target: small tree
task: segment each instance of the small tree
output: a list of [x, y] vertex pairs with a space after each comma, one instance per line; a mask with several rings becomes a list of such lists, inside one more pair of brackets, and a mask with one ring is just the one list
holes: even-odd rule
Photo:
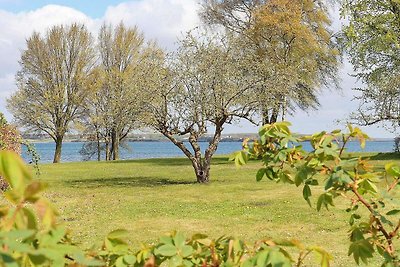
[[[191, 161], [199, 183], [207, 183], [210, 178], [211, 159], [217, 149], [224, 126], [234, 122], [237, 118], [251, 119], [254, 113], [253, 88], [258, 82], [249, 78], [246, 73], [250, 63], [236, 48], [234, 39], [226, 36], [220, 38], [203, 36], [202, 42], [189, 34], [181, 43], [177, 53], [170, 59], [168, 68], [160, 65], [158, 74], [153, 76], [159, 80], [158, 84], [153, 84], [150, 99], [146, 104], [144, 115], [147, 125], [160, 132], [176, 145]], [[211, 140], [203, 155], [199, 142], [200, 137], [209, 131], [213, 132]], [[188, 146], [179, 137], [188, 136]]]
[[142, 97], [146, 90], [146, 79], [152, 74], [151, 61], [154, 55], [158, 54], [160, 50], [157, 46], [152, 43], [146, 43], [143, 34], [139, 31], [137, 27], [126, 27], [122, 22], [115, 27], [103, 25], [99, 32], [98, 41], [98, 46], [100, 57], [100, 64], [96, 71], [98, 75], [97, 89], [92, 98], [86, 100], [86, 111], [85, 124], [89, 126], [88, 129], [96, 139], [99, 160], [100, 150], [104, 145], [106, 160], [119, 160], [119, 150], [121, 143], [134, 128], [137, 127], [141, 110]]
[[92, 37], [84, 25], [73, 24], [68, 26], [53, 26], [44, 36], [35, 32], [27, 41], [27, 49], [23, 51], [20, 62], [21, 68], [16, 77], [18, 90], [8, 101], [8, 107], [19, 125], [28, 129], [47, 133], [56, 142], [56, 146], [53, 163], [60, 162], [62, 145], [64, 135], [69, 129], [70, 123], [82, 115], [83, 105], [91, 90], [92, 76], [92, 71], [95, 61], [95, 55], [93, 47]]

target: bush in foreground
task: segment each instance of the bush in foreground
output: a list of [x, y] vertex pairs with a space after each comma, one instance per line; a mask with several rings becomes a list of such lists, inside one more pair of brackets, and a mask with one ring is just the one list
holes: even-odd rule
[[[311, 207], [312, 188], [322, 184], [325, 191], [319, 195], [316, 205], [317, 210], [334, 206], [334, 200], [340, 196], [350, 203], [346, 210], [349, 214], [349, 222], [350, 244], [348, 254], [353, 256], [358, 265], [361, 261], [368, 265], [369, 259], [375, 257], [376, 252], [383, 257], [382, 266], [400, 266], [399, 252], [395, 247], [395, 240], [399, 239], [400, 221], [399, 217], [400, 211], [396, 196], [397, 196], [400, 173], [400, 167], [393, 163], [386, 164], [384, 173], [373, 166], [368, 160], [361, 157], [357, 158], [344, 158], [343, 153], [348, 142], [354, 139], [358, 139], [362, 149], [368, 136], [359, 129], [348, 125], [348, 134], [338, 130], [331, 132], [321, 132], [313, 135], [300, 138], [293, 136], [290, 130], [288, 121], [263, 126], [259, 132], [260, 139], [247, 146], [245, 142], [243, 151], [237, 152], [233, 158], [238, 166], [245, 164], [249, 158], [260, 159], [263, 163], [264, 167], [258, 170], [256, 177], [258, 181], [266, 178], [276, 182], [290, 184], [303, 187], [303, 197]], [[312, 151], [308, 152], [303, 149], [301, 143], [307, 141], [312, 144]]]
[[[262, 240], [251, 246], [240, 240], [229, 237], [223, 237], [213, 240], [202, 234], [197, 234], [188, 239], [183, 234], [175, 232], [161, 238], [157, 244], [143, 246], [139, 251], [135, 251], [123, 240], [128, 233], [124, 230], [115, 230], [106, 236], [102, 247], [89, 250], [84, 250], [73, 244], [68, 230], [57, 222], [57, 211], [41, 194], [46, 186], [41, 181], [33, 179], [30, 173], [22, 161], [15, 153], [8, 151], [0, 151], [0, 172], [10, 185], [10, 189], [3, 194], [9, 204], [0, 206], [0, 265], [9, 266], [151, 266], [283, 266], [290, 267], [294, 262], [300, 267], [305, 257], [312, 253], [318, 255], [321, 266], [329, 266], [330, 255], [322, 249], [317, 247], [307, 247], [296, 241], [282, 241]], [[299, 254], [292, 258], [286, 249], [290, 247], [296, 249]]]

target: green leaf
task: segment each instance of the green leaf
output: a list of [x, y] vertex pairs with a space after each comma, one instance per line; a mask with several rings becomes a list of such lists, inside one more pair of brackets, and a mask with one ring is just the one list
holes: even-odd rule
[[308, 173], [306, 169], [305, 168], [301, 168], [303, 169], [300, 169], [298, 173], [296, 174], [295, 179], [295, 185], [298, 186], [302, 184], [307, 178], [308, 177]]
[[330, 266], [330, 262], [332, 258], [332, 257], [329, 253], [322, 249], [318, 247], [312, 247], [313, 251], [317, 253], [317, 257], [318, 255], [320, 259], [320, 266], [323, 267], [328, 267]]
[[3, 176], [10, 185], [14, 192], [19, 194], [22, 199], [22, 195], [26, 187], [32, 179], [31, 175], [21, 158], [15, 153], [10, 151], [6, 151], [2, 150], [4, 151], [0, 151], [0, 175]]
[[28, 238], [33, 236], [35, 233], [35, 231], [30, 229], [28, 230], [13, 230], [9, 232], [4, 231], [0, 231], [0, 238], [7, 238], [15, 240], [24, 240]]
[[181, 253], [180, 253], [183, 258], [189, 257], [194, 251], [194, 249], [192, 247], [188, 245], [184, 245], [181, 249]]
[[328, 206], [334, 206], [333, 201], [332, 195], [328, 193], [325, 193], [319, 196], [317, 203], [317, 210], [320, 211], [322, 206], [324, 206], [328, 211]]
[[256, 259], [257, 257], [256, 266], [259, 267], [267, 266], [267, 259], [269, 252], [270, 251], [262, 251], [258, 253]]
[[261, 181], [266, 172], [264, 168], [260, 169], [257, 171], [256, 178], [257, 181]]
[[160, 243], [165, 244], [173, 244], [173, 241], [172, 237], [168, 236], [164, 236], [160, 237]]
[[386, 215], [395, 215], [399, 213], [400, 213], [400, 210], [398, 209], [394, 209], [386, 213]]
[[28, 256], [30, 260], [34, 265], [39, 266], [45, 263], [47, 259], [46, 258], [43, 254], [35, 253], [29, 253]]
[[125, 257], [121, 256], [120, 257], [119, 256], [115, 262], [115, 266], [118, 267], [126, 267], [127, 265], [126, 263], [125, 265], [124, 258]]
[[136, 257], [133, 255], [126, 255], [122, 257], [124, 258], [123, 259], [126, 264], [131, 265], [135, 264], [136, 262]]
[[155, 249], [155, 253], [161, 255], [161, 256], [165, 256], [169, 257], [173, 256], [177, 254], [177, 249], [174, 245], [170, 244], [165, 244]]
[[358, 191], [362, 194], [367, 193], [376, 194], [378, 193], [378, 189], [376, 185], [368, 179], [364, 179], [357, 185], [359, 186]]
[[197, 233], [193, 235], [191, 239], [193, 240], [204, 239], [208, 237], [207, 235], [199, 233]]
[[25, 207], [22, 210], [25, 216], [27, 221], [27, 225], [28, 229], [37, 229], [37, 219], [33, 211]]
[[312, 194], [310, 186], [306, 184], [303, 188], [303, 197], [309, 204], [309, 205], [311, 204], [309, 198]]
[[373, 245], [366, 240], [367, 239], [361, 239], [363, 240], [358, 240], [352, 243], [349, 248], [348, 255], [353, 255], [354, 258], [357, 264], [359, 264], [360, 260], [366, 264], [368, 264], [368, 259], [373, 257], [373, 251], [374, 253]]
[[385, 169], [387, 174], [394, 177], [400, 177], [400, 168], [397, 164], [392, 162], [393, 163], [389, 163], [385, 165]]
[[183, 261], [182, 257], [178, 256], [180, 255], [176, 255], [172, 257], [169, 261], [169, 266], [172, 267], [177, 267], [182, 265]]
[[127, 230], [123, 229], [119, 229], [115, 230], [111, 232], [107, 235], [107, 238], [110, 239], [124, 238], [130, 233]]
[[1, 262], [3, 266], [8, 267], [19, 267], [19, 265], [17, 261], [10, 255], [5, 253], [6, 252], [0, 252], [0, 264]]
[[185, 235], [184, 237], [183, 233], [179, 232], [173, 237], [173, 240], [175, 245], [178, 249], [182, 248], [185, 244], [186, 240]]

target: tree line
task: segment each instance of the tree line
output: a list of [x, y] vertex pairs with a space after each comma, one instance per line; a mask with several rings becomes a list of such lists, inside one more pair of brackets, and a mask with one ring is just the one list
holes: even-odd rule
[[[56, 143], [54, 162], [60, 162], [63, 136], [73, 128], [91, 136], [92, 145], [99, 161], [104, 150], [105, 160], [118, 160], [120, 147], [127, 135], [134, 129], [152, 129], [162, 134], [177, 146], [191, 160], [198, 182], [208, 182], [211, 160], [216, 150], [225, 126], [245, 119], [255, 123], [271, 123], [281, 120], [296, 109], [318, 108], [318, 93], [324, 88], [338, 88], [338, 75], [343, 45], [340, 40], [351, 45], [357, 34], [367, 34], [366, 30], [355, 32], [353, 23], [340, 34], [332, 32], [328, 3], [322, 0], [251, 0], [203, 0], [200, 15], [203, 22], [202, 26], [189, 32], [177, 44], [177, 49], [172, 52], [163, 51], [155, 41], [145, 40], [143, 33], [136, 27], [130, 27], [121, 23], [115, 26], [104, 24], [95, 38], [83, 24], [57, 25], [52, 27], [44, 34], [34, 33], [26, 40], [26, 49], [22, 52], [19, 71], [16, 76], [18, 90], [8, 101], [8, 107], [18, 124], [28, 130], [46, 132]], [[351, 21], [358, 17], [349, 16], [364, 6], [354, 6], [350, 3], [343, 3], [343, 14], [348, 14]], [[207, 132], [213, 135], [204, 153], [200, 150], [199, 138]], [[355, 45], [350, 47], [350, 54], [357, 58], [361, 57]], [[188, 136], [189, 146], [182, 142], [179, 136]]]

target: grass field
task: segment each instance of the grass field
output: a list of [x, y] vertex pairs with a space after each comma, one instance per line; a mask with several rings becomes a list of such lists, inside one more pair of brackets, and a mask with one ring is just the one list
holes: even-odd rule
[[[348, 244], [348, 215], [344, 210], [347, 204], [342, 199], [338, 199], [335, 207], [328, 211], [317, 212], [309, 207], [302, 197], [301, 189], [286, 185], [276, 184], [270, 181], [255, 182], [256, 170], [261, 166], [259, 162], [252, 162], [239, 170], [224, 157], [214, 158], [210, 185], [194, 184], [195, 178], [189, 161], [183, 158], [141, 160], [113, 162], [95, 162], [52, 164], [41, 165], [41, 173], [39, 178], [50, 184], [46, 194], [60, 212], [60, 218], [72, 230], [75, 241], [85, 247], [94, 242], [99, 244], [104, 236], [113, 229], [124, 228], [130, 231], [130, 241], [134, 247], [140, 247], [140, 242], [149, 243], [156, 241], [159, 236], [172, 230], [179, 230], [189, 235], [200, 232], [215, 238], [224, 234], [238, 237], [251, 243], [257, 240], [267, 238], [299, 239], [308, 245], [319, 245], [328, 250], [334, 257], [333, 266], [355, 266], [353, 259], [347, 256]], [[374, 164], [381, 166], [388, 160], [393, 160], [392, 155], [378, 155], [370, 154], [374, 160]], [[371, 263], [371, 266], [378, 266], [378, 263]]]

